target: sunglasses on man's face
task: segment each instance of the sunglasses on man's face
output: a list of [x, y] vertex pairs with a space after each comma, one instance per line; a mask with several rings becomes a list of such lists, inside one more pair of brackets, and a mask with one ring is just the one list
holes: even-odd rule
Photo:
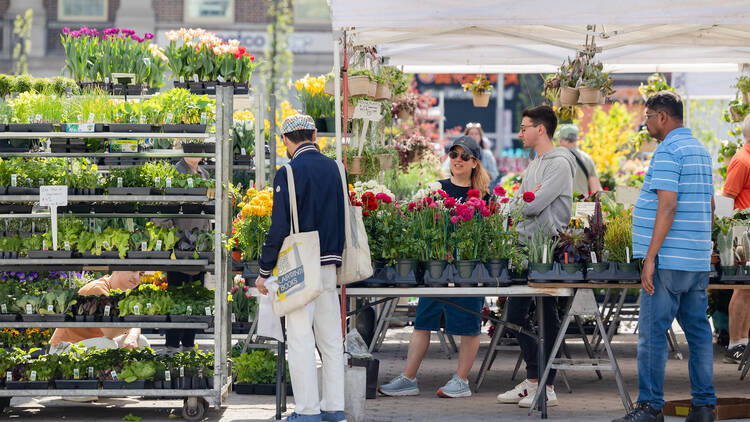
[[465, 152], [460, 154], [456, 151], [450, 151], [448, 156], [452, 159], [455, 159], [459, 157], [464, 161], [469, 161], [472, 157], [473, 156]]

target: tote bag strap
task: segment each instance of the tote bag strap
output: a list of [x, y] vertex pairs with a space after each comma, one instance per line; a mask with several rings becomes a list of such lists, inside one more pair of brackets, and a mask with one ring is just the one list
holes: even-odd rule
[[289, 164], [286, 164], [282, 167], [286, 168], [287, 173], [287, 177], [289, 196], [290, 210], [291, 224], [290, 228], [292, 234], [299, 233], [298, 212], [297, 204], [296, 199], [296, 192], [294, 178], [292, 169]]
[[[345, 225], [348, 225], [351, 233], [357, 233], [356, 221], [353, 221], [351, 217], [350, 210], [352, 206], [350, 202], [348, 187], [347, 182], [346, 184], [345, 169], [342, 162], [336, 161], [338, 166], [343, 190], [343, 194], [345, 214]], [[359, 247], [359, 240], [356, 236], [352, 236], [351, 238], [353, 245], [351, 246]]]

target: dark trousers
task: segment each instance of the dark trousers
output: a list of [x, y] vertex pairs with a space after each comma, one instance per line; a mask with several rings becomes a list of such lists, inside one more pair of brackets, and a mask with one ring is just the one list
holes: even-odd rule
[[[560, 329], [560, 321], [557, 308], [558, 302], [556, 297], [545, 297], [542, 301], [543, 307], [545, 350], [545, 361], [548, 360]], [[530, 331], [532, 327], [530, 311], [534, 299], [530, 297], [509, 297], [507, 321], [520, 326]], [[521, 333], [516, 333], [526, 366], [527, 374], [527, 379], [539, 379], [542, 374], [539, 370], [539, 354], [537, 341], [533, 338]], [[547, 385], [553, 385], [555, 380], [556, 370], [552, 369], [547, 381]]]
[[[181, 343], [184, 348], [193, 348], [195, 345], [195, 337], [197, 330], [193, 329], [165, 329], [166, 345], [168, 347], [180, 347]], [[178, 286], [198, 280], [202, 282], [204, 281], [205, 272], [193, 275], [177, 272], [167, 272], [167, 281], [169, 286]]]

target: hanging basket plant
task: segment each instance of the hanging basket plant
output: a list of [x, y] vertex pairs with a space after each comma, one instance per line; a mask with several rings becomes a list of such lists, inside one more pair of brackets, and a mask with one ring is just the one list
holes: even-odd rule
[[750, 104], [750, 76], [744, 75], [739, 77], [735, 85], [737, 89], [737, 94], [742, 100], [745, 105]]
[[492, 86], [490, 82], [485, 75], [478, 75], [472, 82], [463, 84], [462, 86], [465, 91], [472, 91], [473, 103], [475, 107], [487, 107], [491, 96]]
[[583, 65], [583, 70], [581, 78], [581, 82], [579, 99], [579, 103], [583, 104], [594, 105], [603, 104], [605, 97], [614, 93], [612, 86], [612, 81], [608, 73], [603, 72], [603, 64], [599, 62], [592, 62], [593, 56], [584, 52], [581, 61]]
[[355, 156], [353, 157], [352, 157], [349, 169], [349, 173], [354, 175], [358, 175], [363, 173], [362, 158], [362, 156]]

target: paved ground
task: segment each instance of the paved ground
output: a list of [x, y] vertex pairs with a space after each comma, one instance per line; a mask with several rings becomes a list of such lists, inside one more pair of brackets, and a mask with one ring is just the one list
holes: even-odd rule
[[[486, 420], [513, 421], [538, 420], [540, 415], [527, 416], [527, 411], [516, 406], [495, 404], [495, 395], [512, 387], [518, 382], [509, 380], [518, 354], [510, 352], [501, 354], [479, 393], [468, 399], [440, 399], [434, 393], [455, 371], [456, 359], [448, 360], [442, 352], [437, 341], [432, 344], [419, 376], [421, 396], [405, 398], [380, 398], [367, 401], [368, 422], [394, 421], [482, 421]], [[142, 417], [143, 422], [172, 420], [179, 417], [181, 401], [148, 401], [132, 399], [112, 399], [92, 404], [81, 404], [62, 401], [58, 398], [36, 399], [17, 399], [13, 401], [11, 410], [0, 416], [0, 420], [25, 420], [37, 422], [66, 420], [77, 421], [119, 421], [129, 413]], [[550, 421], [608, 421], [623, 414], [623, 410], [612, 375], [606, 372], [600, 382], [593, 372], [576, 372], [567, 374], [574, 392], [568, 395], [559, 377], [557, 387], [560, 405], [549, 409]], [[272, 396], [240, 396], [232, 393], [225, 408], [208, 412], [206, 420], [228, 422], [268, 421], [274, 416], [274, 400]], [[376, 355], [381, 360], [380, 381], [384, 382], [402, 371], [411, 328], [391, 330], [382, 351]], [[715, 368], [715, 384], [719, 397], [750, 397], [750, 380], [740, 381], [736, 366], [723, 364], [717, 352]], [[636, 344], [634, 335], [617, 335], [614, 346], [631, 396], [635, 401], [637, 395], [637, 374], [635, 362]], [[689, 398], [690, 392], [687, 362], [670, 358], [667, 369], [666, 400]], [[472, 384], [489, 341], [485, 336], [471, 376]], [[585, 356], [582, 343], [571, 342], [570, 348], [574, 357]], [[681, 346], [687, 359], [687, 345], [681, 335]], [[684, 420], [681, 418], [666, 418], [671, 422]], [[293, 398], [289, 407], [293, 409]]]

